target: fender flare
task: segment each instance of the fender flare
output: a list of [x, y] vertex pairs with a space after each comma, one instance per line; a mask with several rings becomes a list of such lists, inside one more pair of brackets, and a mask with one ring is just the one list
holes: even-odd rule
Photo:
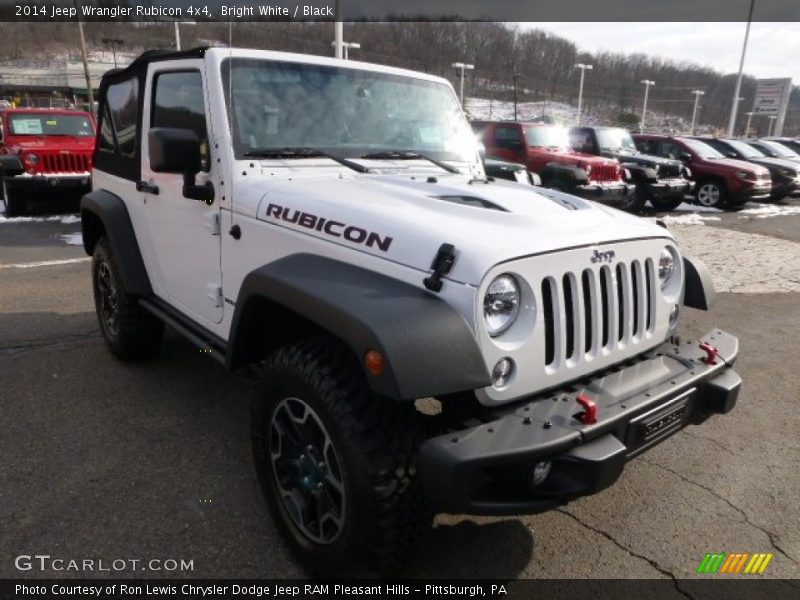
[[[472, 330], [460, 313], [439, 297], [423, 289], [369, 270], [325, 257], [307, 254], [294, 254], [254, 270], [246, 276], [239, 291], [233, 316], [226, 360], [229, 368], [234, 371], [260, 357], [252, 353], [253, 347], [261, 344], [261, 352], [281, 346], [275, 339], [263, 340], [264, 336], [283, 338], [281, 328], [287, 323], [312, 322], [314, 330], [321, 330], [336, 337], [349, 347], [357, 359], [372, 390], [385, 397], [404, 400], [473, 390], [490, 384], [490, 377]], [[368, 373], [363, 365], [363, 357], [369, 349], [378, 350], [385, 358], [385, 370], [377, 376]]]
[[716, 295], [710, 274], [706, 267], [703, 263], [696, 259], [684, 256], [683, 261], [685, 273], [685, 290], [683, 303], [685, 306], [702, 310], [709, 310], [713, 303]]
[[0, 169], [4, 177], [7, 173], [10, 176], [15, 176], [24, 172], [24, 168], [18, 156], [12, 155], [2, 155], [0, 158]]
[[589, 179], [588, 175], [585, 170], [575, 166], [555, 163], [549, 163], [539, 172], [542, 182], [546, 186], [552, 182], [559, 181], [571, 186], [584, 185], [588, 183]]
[[97, 242], [104, 233], [108, 239], [126, 291], [131, 294], [143, 296], [152, 295], [152, 289], [135, 233], [128, 211], [122, 199], [106, 190], [96, 190], [82, 196], [80, 209], [84, 250], [88, 255], [92, 255]]

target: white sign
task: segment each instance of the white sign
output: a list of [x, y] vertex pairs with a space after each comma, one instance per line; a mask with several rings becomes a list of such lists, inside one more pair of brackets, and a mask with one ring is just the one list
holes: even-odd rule
[[758, 80], [753, 109], [755, 115], [777, 115], [785, 110], [785, 105], [788, 100], [789, 93], [791, 88], [791, 79], [764, 79]]

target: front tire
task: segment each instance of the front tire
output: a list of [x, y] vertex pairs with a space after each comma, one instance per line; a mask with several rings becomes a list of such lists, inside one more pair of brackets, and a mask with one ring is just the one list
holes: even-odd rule
[[2, 175], [1, 190], [2, 188], [3, 206], [4, 212], [7, 216], [11, 217], [24, 215], [26, 211], [26, 202], [25, 198], [19, 190], [15, 190], [9, 186], [6, 177]]
[[726, 200], [726, 191], [724, 186], [719, 182], [712, 180], [705, 180], [698, 183], [695, 193], [695, 199], [698, 205], [713, 208], [719, 208], [725, 204]]
[[148, 358], [156, 353], [163, 337], [164, 324], [154, 316], [139, 305], [137, 297], [130, 294], [125, 290], [121, 276], [107, 239], [103, 236], [96, 244], [92, 258], [92, 277], [95, 307], [101, 331], [106, 344], [114, 355], [122, 360], [133, 361]]
[[251, 405], [251, 432], [255, 466], [270, 511], [284, 539], [303, 562], [318, 574], [339, 575], [357, 565], [380, 572], [402, 560], [418, 535], [429, 527], [433, 516], [420, 489], [415, 461], [423, 431], [413, 405], [378, 397], [369, 390], [362, 369], [349, 350], [333, 339], [319, 338], [290, 345], [275, 352], [266, 361]]
[[668, 196], [659, 198], [653, 197], [650, 198], [650, 202], [654, 209], [659, 212], [670, 212], [674, 210], [684, 202], [683, 197], [672, 197]]

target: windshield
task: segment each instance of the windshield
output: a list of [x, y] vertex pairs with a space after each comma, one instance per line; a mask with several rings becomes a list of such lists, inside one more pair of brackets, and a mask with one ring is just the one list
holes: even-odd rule
[[462, 110], [451, 88], [445, 84], [404, 76], [354, 69], [243, 58], [234, 58], [223, 62], [223, 79], [227, 95], [232, 60], [233, 136], [237, 159], [264, 151], [296, 148], [319, 149], [341, 157], [355, 157], [382, 152], [414, 152], [440, 160], [475, 161], [476, 143]]
[[775, 142], [762, 140], [758, 143], [770, 152], [772, 156], [783, 158], [793, 158], [798, 157], [796, 153], [787, 147], [779, 143]]
[[746, 158], [758, 158], [766, 156], [761, 152], [749, 145], [743, 142], [735, 140], [725, 140], [725, 143], [732, 147], [741, 155]]
[[619, 128], [608, 128], [610, 129], [597, 128], [595, 134], [601, 151], [615, 152], [636, 153], [637, 151], [634, 140], [631, 135], [627, 130]]
[[12, 114], [8, 118], [10, 133], [14, 135], [35, 135], [40, 136], [44, 135], [61, 136], [94, 137], [94, 128], [90, 118], [82, 115], [40, 114], [26, 114]]
[[720, 152], [703, 142], [696, 140], [686, 138], [679, 140], [683, 143], [701, 158], [708, 159], [726, 158]]
[[555, 126], [530, 126], [525, 128], [525, 135], [529, 146], [536, 147], [570, 148], [568, 132], [566, 128]]

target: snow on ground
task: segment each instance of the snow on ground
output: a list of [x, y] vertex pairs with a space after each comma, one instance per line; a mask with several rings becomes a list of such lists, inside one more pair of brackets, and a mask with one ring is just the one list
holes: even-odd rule
[[73, 224], [80, 223], [80, 216], [75, 214], [43, 217], [6, 217], [0, 213], [0, 224], [9, 224], [33, 222], [59, 222], [62, 224]]
[[739, 211], [738, 215], [750, 215], [759, 219], [800, 214], [800, 206], [788, 206], [772, 204], [766, 204], [764, 205], [755, 205], [751, 208], [747, 208]]
[[79, 231], [78, 233], [64, 234], [58, 236], [68, 245], [83, 246], [83, 240], [82, 235]]
[[708, 221], [721, 221], [721, 217], [711, 216], [704, 216], [697, 213], [689, 213], [691, 214], [677, 215], [666, 215], [656, 218], [650, 218], [649, 220], [654, 221], [659, 220], [663, 222], [668, 226], [675, 225], [703, 225]]
[[764, 235], [747, 233], [716, 227], [697, 227], [685, 224], [676, 224], [669, 229], [677, 238], [682, 249], [687, 255], [696, 257], [708, 266], [717, 292], [754, 293], [800, 292], [800, 261], [796, 260], [800, 252], [800, 244]]
[[709, 207], [704, 206], [687, 202], [684, 202], [674, 209], [674, 211], [679, 212], [687, 212], [685, 211], [694, 212], [720, 213], [725, 212], [720, 209]]

